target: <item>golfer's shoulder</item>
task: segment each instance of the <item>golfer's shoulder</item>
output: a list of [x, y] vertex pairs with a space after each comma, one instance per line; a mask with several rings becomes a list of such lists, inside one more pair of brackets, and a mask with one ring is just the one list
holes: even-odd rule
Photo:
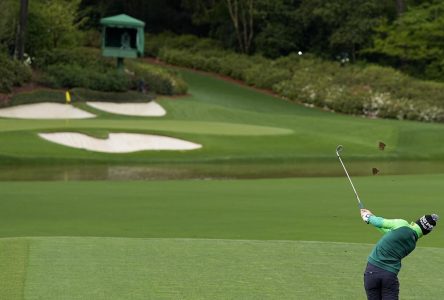
[[402, 227], [406, 227], [410, 226], [409, 222], [403, 219], [384, 219], [384, 223], [385, 223], [391, 227], [392, 229], [396, 229]]
[[407, 220], [401, 219], [396, 219], [398, 225], [399, 224], [401, 226], [410, 226], [410, 224]]

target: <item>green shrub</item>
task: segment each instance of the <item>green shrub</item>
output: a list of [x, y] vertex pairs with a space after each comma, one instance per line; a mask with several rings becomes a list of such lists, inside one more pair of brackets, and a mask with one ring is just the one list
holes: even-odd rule
[[158, 57], [160, 52], [162, 48], [175, 49], [182, 50], [186, 49], [188, 50], [192, 49], [196, 51], [202, 51], [209, 50], [222, 49], [222, 46], [220, 42], [215, 40], [204, 38], [199, 38], [195, 36], [191, 35], [176, 35], [170, 32], [165, 32], [157, 35], [147, 34], [145, 36], [145, 56]]
[[156, 35], [150, 34], [145, 34], [145, 45], [144, 52], [146, 56], [151, 57], [158, 57], [159, 55], [160, 49], [161, 49], [166, 46], [167, 42], [167, 40], [175, 36], [173, 33], [166, 32], [161, 34]]
[[113, 63], [111, 60], [103, 58], [100, 53], [99, 49], [89, 48], [70, 48], [68, 49], [54, 49], [50, 51], [45, 51], [40, 54], [40, 56], [36, 57], [34, 63], [35, 67], [43, 70], [47, 67], [53, 65], [60, 64], [78, 65], [82, 67], [105, 69], [113, 67]]
[[[121, 102], [147, 102], [153, 100], [155, 97], [151, 94], [143, 94], [135, 91], [121, 92], [105, 92], [97, 91], [81, 88], [75, 88], [70, 90], [72, 102], [98, 101]], [[19, 93], [12, 96], [8, 105], [15, 105], [35, 103], [46, 102], [66, 103], [65, 92], [66, 91], [40, 89], [29, 92]]]
[[10, 92], [13, 86], [13, 83], [11, 79], [13, 76], [13, 72], [7, 66], [2, 64], [1, 66], [0, 64], [0, 93], [3, 92]]
[[125, 60], [125, 66], [134, 72], [117, 73], [115, 64], [112, 59], [103, 58], [98, 49], [84, 48], [74, 48], [72, 49], [56, 49], [50, 52], [45, 52], [38, 59], [36, 65], [45, 72], [40, 81], [49, 87], [58, 88], [69, 88], [80, 87], [100, 91], [106, 91], [123, 92], [133, 88], [138, 88], [138, 84], [142, 79], [150, 92], [168, 95], [186, 94], [187, 89], [187, 85], [179, 76], [172, 71], [168, 71], [164, 68], [151, 66], [137, 63], [132, 60]]
[[159, 53], [159, 57], [162, 61], [175, 65], [192, 68], [192, 63], [193, 59], [191, 54], [185, 51], [180, 50], [170, 49], [162, 48]]
[[31, 69], [23, 63], [19, 61], [11, 59], [7, 55], [0, 54], [0, 92], [10, 92], [13, 86], [20, 86], [27, 82], [31, 81], [32, 74]]
[[46, 102], [50, 102], [65, 103], [66, 101], [65, 96], [65, 92], [63, 91], [46, 90], [42, 89], [38, 89], [30, 92], [19, 93], [12, 96], [9, 105], [15, 105], [35, 103]]
[[156, 97], [152, 94], [146, 94], [134, 91], [120, 92], [107, 92], [97, 91], [81, 88], [75, 88], [71, 90], [71, 94], [73, 101], [99, 101], [118, 102], [116, 103], [123, 102], [147, 102], [152, 100]]
[[148, 92], [152, 92], [164, 95], [175, 95], [186, 94], [187, 90], [187, 86], [184, 80], [180, 77], [178, 73], [172, 71], [161, 67], [144, 63], [130, 62], [126, 65], [134, 72], [135, 76], [134, 75], [135, 84], [137, 84], [137, 81], [143, 80]]
[[223, 59], [223, 63], [221, 66], [221, 74], [240, 80], [245, 80], [245, 70], [246, 70], [253, 66], [254, 63], [246, 55], [242, 55], [231, 53], [233, 54], [226, 54]]
[[88, 48], [73, 48], [69, 49], [56, 49], [44, 52], [36, 59], [35, 66], [43, 71], [40, 82], [52, 88], [68, 88], [81, 87], [103, 91], [111, 91], [118, 92], [127, 91], [131, 86], [131, 80], [128, 75], [119, 73], [116, 70], [115, 64], [109, 59], [103, 58], [98, 49]]
[[95, 90], [120, 92], [129, 90], [130, 84], [130, 80], [125, 74], [121, 74], [114, 70], [110, 70], [105, 72], [91, 68], [87, 69], [76, 64], [68, 64], [64, 65], [60, 64], [56, 64], [48, 67], [42, 79], [43, 83], [53, 88], [66, 88], [83, 87]]
[[82, 37], [83, 43], [82, 43], [84, 47], [88, 47], [97, 48], [97, 49], [101, 47], [101, 40], [102, 42], [101, 32], [97, 30], [91, 29], [90, 30], [82, 32]]
[[278, 67], [273, 64], [267, 63], [269, 64], [260, 64], [254, 65], [245, 71], [245, 81], [247, 84], [261, 88], [272, 89], [274, 85], [279, 83], [292, 77], [292, 75], [289, 69]]

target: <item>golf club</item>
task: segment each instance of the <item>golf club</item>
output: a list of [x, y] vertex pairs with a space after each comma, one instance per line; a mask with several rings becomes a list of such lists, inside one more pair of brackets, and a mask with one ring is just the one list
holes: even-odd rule
[[340, 152], [343, 150], [343, 146], [342, 145], [338, 145], [336, 149], [336, 153], [344, 170], [351, 185], [356, 196], [358, 203], [359, 208], [362, 209], [364, 208], [363, 204], [360, 199], [356, 190], [349, 175], [343, 162], [340, 156]]

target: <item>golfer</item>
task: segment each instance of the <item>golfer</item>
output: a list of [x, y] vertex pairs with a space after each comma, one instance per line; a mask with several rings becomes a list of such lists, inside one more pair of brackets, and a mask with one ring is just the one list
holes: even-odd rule
[[439, 218], [437, 214], [427, 215], [423, 216], [415, 222], [410, 224], [406, 221], [401, 219], [385, 219], [381, 217], [374, 216], [369, 210], [361, 209], [361, 217], [367, 224], [371, 224], [384, 234], [382, 238], [377, 243], [368, 257], [368, 261], [364, 276], [364, 284], [368, 300], [382, 299], [386, 300], [399, 299], [399, 283], [397, 275], [401, 267], [401, 260], [413, 251], [419, 238], [431, 232], [436, 225]]

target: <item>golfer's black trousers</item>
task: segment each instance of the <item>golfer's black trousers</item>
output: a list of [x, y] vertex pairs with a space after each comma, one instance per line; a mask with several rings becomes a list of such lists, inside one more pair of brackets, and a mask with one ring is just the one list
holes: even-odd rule
[[399, 300], [399, 282], [396, 274], [385, 270], [368, 263], [364, 275], [364, 284], [368, 300]]

